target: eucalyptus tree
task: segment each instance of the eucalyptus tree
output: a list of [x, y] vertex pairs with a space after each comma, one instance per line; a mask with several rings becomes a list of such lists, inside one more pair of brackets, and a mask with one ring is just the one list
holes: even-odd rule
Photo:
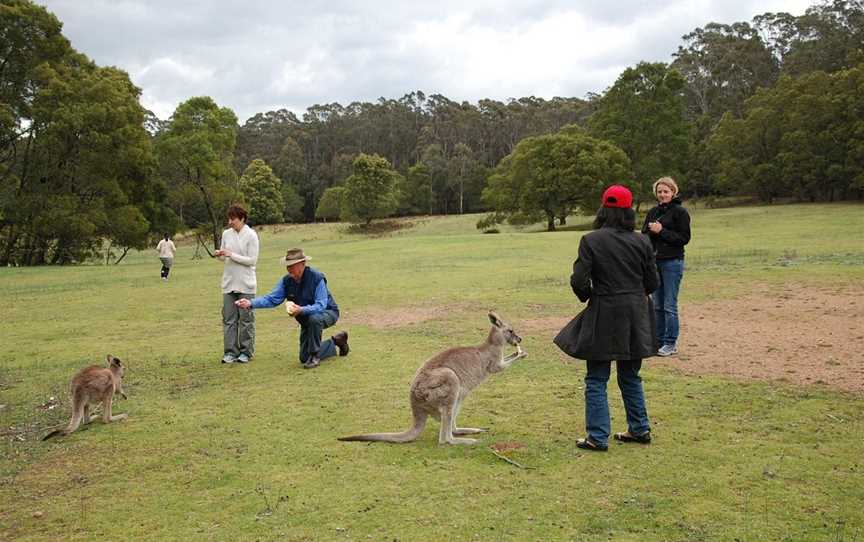
[[684, 43], [674, 55], [675, 59], [671, 66], [684, 77], [685, 85], [683, 90], [687, 99], [689, 115], [694, 119], [704, 115], [716, 121], [728, 110], [739, 117], [743, 110], [744, 101], [755, 93], [757, 89], [770, 87], [777, 79], [779, 72], [778, 62], [760, 35], [758, 29], [745, 22], [730, 24], [709, 23], [703, 28], [697, 28], [683, 37]]
[[399, 196], [396, 189], [401, 181], [401, 176], [396, 172], [385, 158], [375, 155], [360, 154], [354, 161], [354, 172], [346, 181], [344, 185], [344, 194], [342, 199], [341, 216], [353, 222], [369, 225], [373, 219], [389, 216], [397, 209]]
[[182, 213], [189, 226], [197, 227], [202, 236], [210, 238], [214, 250], [219, 248], [225, 208], [240, 196], [233, 164], [237, 132], [237, 116], [228, 108], [218, 106], [211, 97], [193, 97], [178, 106], [164, 130], [156, 139], [156, 147], [159, 164], [159, 172], [172, 192], [181, 191], [187, 195], [194, 193], [198, 196], [186, 210], [177, 209], [178, 214]]
[[239, 180], [239, 188], [243, 199], [249, 206], [248, 211], [250, 216], [254, 218], [255, 224], [271, 224], [283, 222], [284, 204], [282, 196], [282, 182], [274, 174], [272, 170], [263, 160], [255, 159], [250, 163]]
[[334, 186], [325, 190], [320, 199], [316, 211], [316, 218], [326, 221], [329, 220], [338, 220], [341, 215], [345, 191], [345, 186]]
[[739, 120], [730, 115], [725, 116], [710, 140], [709, 148], [718, 158], [718, 187], [728, 193], [755, 195], [769, 203], [779, 197], [790, 196], [809, 201], [859, 197], [864, 193], [864, 132], [861, 128], [864, 108], [861, 96], [864, 91], [864, 64], [854, 68], [833, 73], [813, 72], [797, 78], [783, 76], [773, 88], [761, 90], [746, 102], [745, 113]]
[[623, 151], [610, 142], [588, 136], [579, 127], [566, 127], [556, 134], [531, 137], [521, 141], [513, 152], [502, 160], [489, 177], [483, 198], [494, 212], [480, 226], [488, 226], [495, 222], [525, 223], [545, 219], [548, 231], [555, 231], [555, 219], [566, 216], [575, 209], [593, 210], [605, 186], [616, 183], [628, 183], [630, 176], [630, 161]]
[[625, 152], [631, 161], [634, 177], [632, 186], [637, 203], [651, 197], [651, 184], [660, 176], [668, 175], [679, 177], [687, 168], [689, 157], [691, 128], [685, 117], [684, 106], [684, 81], [679, 73], [662, 63], [643, 63], [626, 69], [600, 100], [598, 109], [588, 121], [589, 132], [592, 136], [613, 142]]
[[160, 204], [161, 188], [152, 182], [152, 154], [149, 137], [144, 128], [145, 114], [138, 101], [140, 92], [120, 69], [100, 67], [73, 49], [62, 34], [60, 22], [44, 8], [27, 1], [8, 0], [0, 5], [0, 182], [0, 264], [37, 265], [47, 263], [61, 264], [79, 262], [100, 254], [105, 239], [124, 250], [145, 246], [152, 227], [169, 219]]
[[754, 26], [760, 30], [774, 56], [780, 63], [783, 73], [795, 76], [815, 71], [833, 72], [853, 67], [864, 60], [864, 2], [860, 0], [831, 0], [812, 4], [801, 16], [794, 16], [788, 13], [766, 13], [753, 18]]

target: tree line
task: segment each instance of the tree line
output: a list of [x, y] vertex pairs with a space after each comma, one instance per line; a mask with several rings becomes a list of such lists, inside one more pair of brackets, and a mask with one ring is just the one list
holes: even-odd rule
[[234, 112], [205, 96], [187, 99], [164, 121], [140, 107], [140, 92], [121, 69], [98, 66], [70, 45], [56, 16], [28, 0], [4, 0], [0, 5], [0, 265], [66, 264], [96, 258], [117, 262], [132, 248], [144, 248], [163, 231], [193, 230], [205, 251], [218, 246], [224, 211], [230, 201], [245, 201], [256, 223], [345, 219], [365, 224], [379, 216], [490, 211], [483, 224], [545, 220], [551, 230], [575, 209], [589, 209], [606, 183], [627, 181], [640, 202], [650, 199], [650, 183], [663, 174], [677, 177], [687, 197], [754, 196], [767, 202], [790, 197], [810, 201], [861, 198], [864, 191], [863, 75], [864, 63], [864, 5], [861, 0], [835, 0], [816, 3], [800, 16], [771, 12], [731, 25], [711, 23], [684, 36], [671, 64], [642, 62], [625, 70], [609, 89], [583, 98], [526, 98], [457, 103], [442, 95], [413, 91], [397, 99], [311, 105], [301, 117], [284, 109], [256, 114], [240, 125]]

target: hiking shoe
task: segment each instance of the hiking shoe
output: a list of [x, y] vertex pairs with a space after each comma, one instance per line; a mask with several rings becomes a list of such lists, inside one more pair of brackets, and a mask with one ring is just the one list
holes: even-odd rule
[[637, 435], [633, 434], [628, 431], [623, 433], [614, 433], [614, 439], [621, 442], [628, 442], [644, 444], [650, 444], [652, 440], [650, 431]]
[[657, 355], [665, 357], [673, 355], [678, 353], [677, 344], [673, 344], [671, 345], [665, 345], [661, 346], [657, 353]]
[[345, 356], [349, 353], [350, 349], [348, 343], [348, 335], [347, 331], [340, 331], [331, 337], [334, 343], [338, 348], [339, 352], [338, 353], [339, 356]]
[[236, 361], [240, 363], [247, 363], [250, 361], [250, 357], [246, 354], [242, 353], [237, 357]]
[[312, 369], [316, 368], [321, 364], [321, 360], [317, 356], [313, 356], [306, 362], [301, 365], [305, 369]]
[[234, 363], [238, 359], [232, 354], [229, 353], [224, 355], [222, 359], [222, 363], [227, 364]]
[[608, 451], [608, 445], [602, 445], [586, 437], [586, 438], [576, 440], [576, 446], [577, 448], [591, 451], [604, 452]]

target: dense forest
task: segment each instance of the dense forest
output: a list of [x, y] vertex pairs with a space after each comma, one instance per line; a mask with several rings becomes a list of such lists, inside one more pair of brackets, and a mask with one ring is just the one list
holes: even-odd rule
[[642, 62], [625, 70], [610, 88], [589, 96], [455, 102], [445, 96], [418, 91], [373, 102], [316, 104], [299, 117], [286, 109], [259, 113], [240, 125], [234, 112], [206, 96], [188, 98], [164, 121], [141, 107], [140, 92], [121, 69], [99, 66], [74, 49], [62, 33], [62, 23], [46, 9], [27, 0], [1, 0], [0, 5], [0, 265], [66, 264], [97, 258], [119, 262], [129, 249], [147, 247], [162, 231], [193, 231], [206, 251], [218, 244], [225, 209], [230, 201], [246, 202], [254, 224], [339, 219], [365, 223], [382, 216], [489, 211], [484, 223], [545, 220], [550, 230], [576, 208], [589, 208], [604, 184], [623, 181], [635, 188], [638, 202], [648, 202], [651, 182], [662, 174], [677, 177], [686, 197], [750, 196], [763, 201], [861, 199], [864, 193], [864, 5], [863, 0], [838, 0], [815, 3], [802, 16], [768, 12], [748, 22], [708, 24], [685, 35], [671, 63]]

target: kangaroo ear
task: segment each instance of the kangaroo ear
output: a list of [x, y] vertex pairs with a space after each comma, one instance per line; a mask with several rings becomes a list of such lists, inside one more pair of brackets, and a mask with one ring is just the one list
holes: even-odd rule
[[109, 364], [113, 363], [113, 362], [116, 358], [110, 354], [107, 354], [107, 360]]
[[489, 319], [492, 324], [497, 327], [502, 327], [503, 323], [495, 312], [490, 311], [488, 314]]

